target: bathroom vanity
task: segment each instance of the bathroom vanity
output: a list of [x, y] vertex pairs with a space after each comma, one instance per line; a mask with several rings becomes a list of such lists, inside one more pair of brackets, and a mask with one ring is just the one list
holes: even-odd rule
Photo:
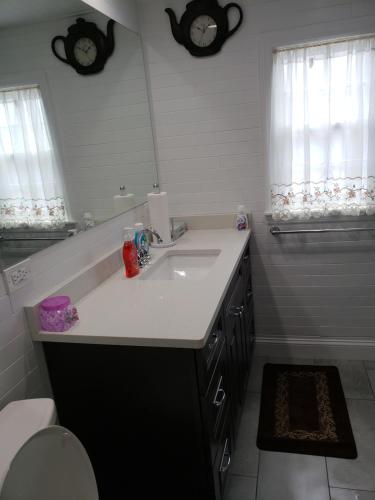
[[[175, 249], [154, 251], [154, 264], [136, 279], [125, 281], [120, 270], [83, 298], [78, 304], [81, 321], [67, 333], [34, 332], [34, 340], [42, 341], [61, 425], [71, 429], [85, 446], [95, 470], [101, 500], [137, 499], [184, 500], [221, 500], [236, 443], [237, 431], [244, 401], [254, 343], [253, 305], [250, 262], [250, 233], [231, 230], [210, 231], [189, 231], [181, 239]], [[199, 259], [198, 274], [186, 279], [172, 279], [167, 273], [177, 267], [176, 262], [185, 262], [181, 269], [189, 269], [188, 259], [179, 261], [178, 257], [199, 255], [204, 259]]]

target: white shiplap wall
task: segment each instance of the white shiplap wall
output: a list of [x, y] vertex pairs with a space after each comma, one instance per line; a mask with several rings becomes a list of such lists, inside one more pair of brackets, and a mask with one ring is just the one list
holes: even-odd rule
[[[119, 193], [119, 186], [125, 183], [130, 191], [143, 198], [154, 182], [154, 151], [141, 43], [138, 35], [124, 28], [119, 24], [115, 25], [115, 51], [100, 74], [84, 77], [78, 74], [69, 66], [59, 61], [52, 53], [50, 43], [55, 35], [66, 35], [68, 27], [75, 22], [76, 15], [59, 20], [0, 30], [0, 85], [14, 85], [33, 82], [42, 84], [51, 126], [54, 131], [61, 157], [73, 219], [79, 221], [84, 211], [91, 211], [97, 220], [105, 220], [113, 215], [113, 196]], [[96, 22], [101, 31], [106, 32], [108, 18], [99, 13], [87, 13], [83, 18]]]
[[[375, 24], [375, 6], [374, 2], [343, 0], [255, 1], [241, 2], [245, 9], [246, 21], [240, 32], [229, 41], [220, 55], [204, 60], [193, 59], [171, 39], [164, 6], [173, 6], [181, 14], [185, 1], [152, 0], [140, 3], [140, 7], [154, 109], [161, 179], [171, 196], [173, 213], [209, 213], [233, 211], [241, 201], [252, 210], [254, 235], [253, 258], [257, 330], [258, 336], [276, 338], [305, 338], [310, 335], [319, 342], [322, 338], [354, 341], [375, 338], [373, 323], [375, 304], [375, 240], [371, 233], [310, 236], [277, 239], [269, 235], [264, 216], [265, 203], [266, 170], [264, 156], [264, 108], [261, 90], [266, 87], [264, 61], [270, 46], [291, 38], [337, 35], [341, 32], [370, 31]], [[22, 306], [29, 300], [47, 292], [51, 288], [120, 244], [122, 227], [142, 217], [132, 212], [77, 237], [47, 249], [32, 257], [34, 282], [10, 298], [5, 292], [3, 283], [0, 278], [0, 408], [13, 399], [48, 393], [24, 324]], [[105, 108], [97, 114], [107, 116]]]
[[[245, 21], [239, 32], [227, 42], [220, 54], [206, 59], [195, 59], [172, 39], [165, 7], [173, 7], [179, 19], [187, 3], [182, 0], [138, 0], [152, 99], [162, 188], [169, 192], [173, 214], [218, 213], [234, 211], [239, 203], [244, 203], [253, 214], [253, 269], [257, 336], [272, 342], [289, 341], [284, 352], [296, 345], [326, 346], [315, 352], [339, 355], [339, 346], [346, 344], [344, 356], [375, 355], [365, 346], [375, 347], [375, 233], [274, 237], [269, 234], [269, 226], [263, 212], [267, 211], [267, 194], [266, 142], [268, 93], [272, 66], [271, 48], [282, 45], [349, 34], [375, 32], [375, 2], [367, 0], [237, 0], [244, 8]], [[358, 221], [322, 222], [321, 226], [375, 225], [375, 221]], [[364, 348], [360, 351], [354, 348], [361, 343]]]
[[58, 286], [69, 277], [81, 271], [84, 267], [89, 266], [98, 260], [104, 255], [120, 248], [123, 236], [123, 227], [132, 226], [135, 222], [144, 220], [145, 215], [143, 205], [97, 227], [44, 250], [31, 256], [32, 281], [10, 296], [6, 293], [3, 278], [0, 274], [0, 410], [9, 402], [13, 400], [34, 397], [44, 397], [49, 394], [49, 383], [45, 371], [43, 357], [38, 343], [33, 344], [25, 321], [23, 309], [24, 305], [46, 295], [52, 289]]

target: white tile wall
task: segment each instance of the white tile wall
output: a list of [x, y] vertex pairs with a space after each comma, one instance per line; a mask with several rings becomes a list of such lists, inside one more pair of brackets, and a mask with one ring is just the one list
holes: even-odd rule
[[45, 370], [44, 360], [37, 343], [33, 344], [26, 325], [23, 309], [24, 305], [46, 295], [53, 288], [59, 285], [69, 277], [75, 274], [104, 255], [120, 247], [123, 235], [122, 227], [131, 226], [135, 222], [144, 219], [144, 206], [133, 210], [84, 233], [41, 251], [31, 257], [31, 264], [33, 277], [31, 282], [10, 296], [6, 294], [3, 278], [0, 274], [0, 409], [11, 400], [49, 394], [49, 385]]
[[[151, 90], [162, 186], [169, 192], [173, 214], [234, 212], [238, 204], [243, 203], [253, 212], [253, 268], [257, 335], [261, 336], [351, 338], [375, 338], [375, 232], [278, 237], [271, 236], [264, 213], [267, 208], [267, 171], [265, 158], [267, 99], [272, 61], [271, 52], [275, 46], [349, 34], [375, 32], [375, 5], [373, 1], [357, 0], [237, 0], [244, 9], [245, 21], [239, 32], [227, 42], [220, 54], [209, 58], [195, 59], [172, 39], [165, 7], [173, 7], [179, 19], [187, 3], [182, 0], [138, 0], [139, 9]], [[364, 224], [375, 226], [375, 220], [362, 222], [340, 222], [341, 227]], [[339, 225], [334, 221], [321, 224], [326, 227]]]
[[[0, 82], [9, 80], [14, 85], [32, 81], [38, 84], [41, 78], [47, 84], [47, 110], [60, 152], [72, 215], [75, 220], [80, 220], [84, 211], [91, 211], [97, 220], [105, 220], [113, 215], [113, 196], [119, 193], [119, 185], [126, 184], [129, 191], [143, 197], [153, 183], [154, 151], [141, 43], [138, 35], [125, 29], [119, 24], [115, 25], [115, 50], [102, 73], [92, 76], [81, 77], [68, 65], [62, 63], [52, 53], [50, 43], [55, 35], [66, 35], [68, 26], [75, 23], [77, 15], [54, 21], [0, 30], [0, 59], [1, 63]], [[94, 12], [84, 15], [85, 19], [95, 22], [102, 31], [106, 33], [107, 19], [104, 15]], [[90, 9], [83, 4], [83, 9]]]

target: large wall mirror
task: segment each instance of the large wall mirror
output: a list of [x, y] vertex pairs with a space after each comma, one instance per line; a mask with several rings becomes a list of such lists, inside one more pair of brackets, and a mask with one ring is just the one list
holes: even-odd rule
[[[0, 34], [0, 269], [8, 267], [43, 248], [107, 220], [145, 201], [156, 180], [155, 155], [142, 49], [140, 36], [117, 23], [113, 25], [114, 48], [102, 71], [88, 75], [79, 74], [72, 66], [58, 59], [51, 49], [51, 41], [56, 35], [67, 36], [69, 27], [76, 24], [77, 17], [93, 23], [106, 35], [105, 42], [111, 48], [111, 33], [107, 33], [108, 18], [79, 0], [4, 0], [1, 5]], [[82, 37], [74, 49], [74, 55], [82, 66], [88, 66], [100, 50], [86, 37]], [[57, 39], [55, 47], [57, 54], [65, 59], [67, 47], [63, 39]]]

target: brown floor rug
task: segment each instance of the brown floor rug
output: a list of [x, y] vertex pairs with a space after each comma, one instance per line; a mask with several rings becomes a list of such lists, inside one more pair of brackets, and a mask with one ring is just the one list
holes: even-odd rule
[[320, 366], [277, 364], [264, 365], [261, 404], [257, 442], [258, 449], [266, 450], [353, 459], [357, 457], [357, 452], [338, 369], [332, 366]]

